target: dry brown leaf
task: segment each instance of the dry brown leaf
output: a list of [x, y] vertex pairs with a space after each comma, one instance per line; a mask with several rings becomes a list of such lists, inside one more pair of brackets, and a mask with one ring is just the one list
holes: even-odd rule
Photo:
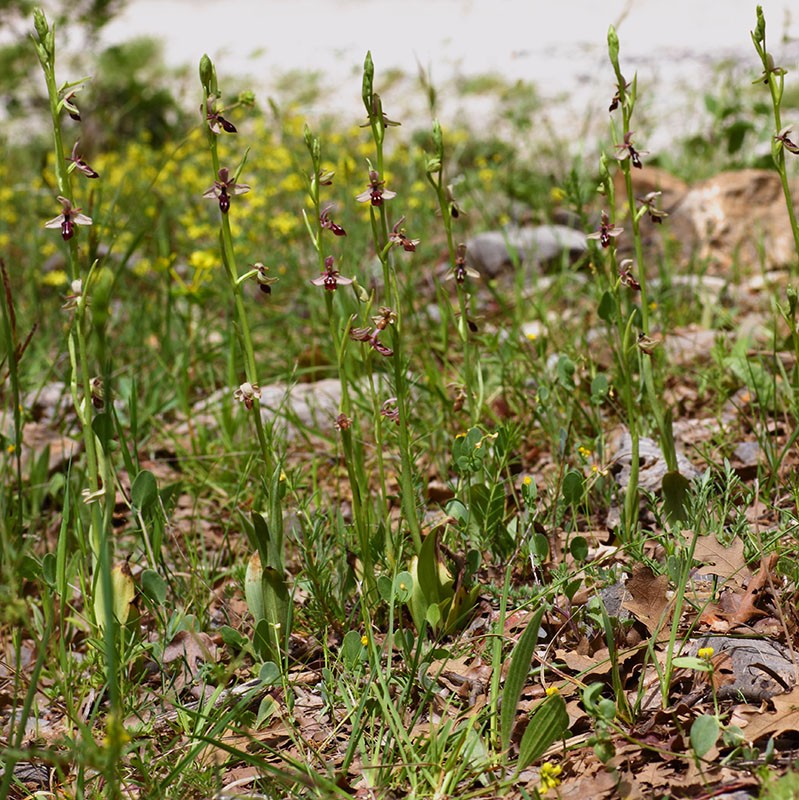
[[754, 616], [762, 616], [766, 613], [755, 607], [760, 590], [768, 586], [778, 555], [774, 553], [766, 557], [762, 558], [759, 570], [751, 579], [747, 585], [746, 592], [741, 598], [734, 613], [728, 615], [729, 621], [735, 625], [746, 623]]
[[744, 732], [748, 741], [753, 742], [766, 735], [773, 736], [781, 734], [787, 731], [799, 731], [799, 687], [795, 687], [791, 692], [785, 694], [772, 697], [771, 701], [775, 708], [774, 712], [764, 712], [759, 709], [755, 711], [744, 728]]
[[611, 663], [607, 647], [599, 650], [592, 656], [582, 654], [573, 649], [559, 649], [555, 650], [555, 660], [563, 663], [572, 670], [581, 674], [603, 675], [610, 671]]
[[751, 574], [744, 559], [744, 545], [742, 540], [736, 537], [729, 547], [723, 547], [713, 535], [697, 538], [694, 554], [694, 559], [702, 563], [701, 572], [718, 576], [725, 580], [733, 583], [739, 587], [743, 587]]
[[636, 564], [626, 586], [631, 598], [623, 601], [622, 606], [635, 616], [638, 620], [644, 624], [650, 633], [654, 632], [663, 626], [666, 620], [669, 601], [667, 596], [668, 584], [668, 575], [655, 576], [650, 567], [643, 564]]
[[200, 662], [208, 662], [213, 663], [217, 661], [217, 649], [212, 639], [207, 633], [184, 630], [177, 633], [164, 650], [161, 662], [164, 667], [177, 662], [182, 664], [183, 668], [176, 677], [173, 688], [178, 695], [188, 683], [192, 682], [197, 671]]

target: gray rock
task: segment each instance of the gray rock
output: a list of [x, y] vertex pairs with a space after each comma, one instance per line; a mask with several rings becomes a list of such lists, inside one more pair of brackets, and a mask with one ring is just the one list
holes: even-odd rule
[[[654, 492], [660, 492], [663, 477], [669, 470], [658, 443], [647, 437], [639, 437], [639, 487], [645, 491]], [[632, 443], [629, 432], [625, 431], [615, 452], [611, 452], [612, 470], [616, 481], [622, 489], [626, 488], [630, 478], [632, 449]], [[677, 452], [677, 465], [680, 473], [689, 480], [696, 478], [700, 473], [682, 453]]]
[[538, 265], [558, 259], [565, 253], [570, 258], [579, 257], [586, 249], [586, 237], [583, 232], [561, 225], [543, 225], [528, 227], [509, 227], [501, 231], [490, 231], [478, 234], [467, 241], [467, 258], [472, 266], [487, 277], [495, 277], [505, 271], [510, 270], [517, 261], [524, 265]]
[[723, 666], [726, 674], [732, 673], [732, 680], [723, 682], [718, 690], [718, 699], [737, 698], [743, 697], [749, 702], [758, 702], [776, 695], [790, 691], [796, 682], [796, 671], [789, 650], [778, 643], [764, 639], [740, 638], [729, 636], [706, 636], [690, 644], [687, 650], [688, 654], [695, 656], [700, 648], [712, 647], [715, 654], [726, 653], [729, 657], [729, 662]]

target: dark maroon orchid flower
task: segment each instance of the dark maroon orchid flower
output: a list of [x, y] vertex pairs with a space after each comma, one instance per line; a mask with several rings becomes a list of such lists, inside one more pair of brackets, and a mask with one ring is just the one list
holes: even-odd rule
[[76, 170], [80, 172], [90, 179], [95, 179], [99, 178], [99, 174], [87, 164], [83, 158], [77, 154], [77, 149], [79, 145], [79, 140], [76, 140], [72, 150], [71, 156], [65, 159], [73, 165], [68, 169], [72, 170]]
[[229, 212], [231, 196], [240, 195], [250, 191], [250, 186], [245, 184], [237, 184], [234, 177], [230, 177], [228, 168], [220, 168], [218, 174], [219, 180], [215, 181], [213, 185], [203, 193], [203, 198], [217, 198], [221, 212], [225, 214]]
[[381, 206], [385, 201], [395, 198], [397, 193], [383, 188], [385, 182], [380, 180], [378, 172], [374, 170], [369, 170], [369, 187], [362, 193], [356, 196], [357, 202], [370, 202], [372, 206]]
[[774, 136], [775, 141], [780, 142], [784, 148], [793, 154], [799, 154], [799, 147], [795, 142], [790, 139], [789, 135], [792, 131], [792, 128], [786, 127], [781, 130], [778, 134]]
[[663, 219], [668, 217], [668, 213], [656, 207], [657, 199], [663, 194], [657, 190], [649, 193], [642, 198], [638, 198], [639, 202], [646, 208], [646, 212], [653, 223], [662, 224]]
[[211, 131], [217, 135], [223, 132], [230, 133], [237, 133], [237, 128], [221, 114], [221, 109], [217, 109], [216, 103], [217, 98], [212, 95], [207, 98], [205, 108], [206, 120]]
[[61, 214], [45, 223], [45, 228], [60, 228], [62, 237], [66, 241], [72, 238], [76, 232], [75, 225], [92, 225], [92, 219], [81, 213], [81, 209], [73, 207], [71, 201], [59, 195], [58, 200], [62, 205], [63, 210]]
[[411, 239], [406, 236], [405, 231], [401, 226], [405, 219], [405, 217], [401, 217], [393, 227], [392, 231], [389, 235], [389, 241], [393, 244], [401, 245], [406, 252], [415, 252], [417, 246], [421, 241], [417, 239]]
[[629, 131], [625, 133], [623, 143], [615, 146], [617, 151], [616, 158], [621, 161], [629, 157], [634, 167], [639, 169], [643, 166], [639, 156], [648, 154], [648, 151], [639, 151], [632, 145], [632, 137], [634, 132]]
[[479, 272], [466, 264], [466, 244], [459, 244], [456, 253], [455, 261], [452, 267], [446, 276], [446, 280], [453, 279], [461, 286], [465, 283], [467, 276], [476, 279], [480, 277]]
[[632, 271], [633, 261], [632, 259], [623, 259], [618, 268], [620, 283], [630, 288], [635, 291], [639, 291], [641, 288], [640, 284], [635, 277]]
[[343, 431], [348, 430], [351, 428], [353, 420], [344, 413], [340, 413], [336, 418], [334, 425], [335, 429], [339, 431]]
[[618, 227], [610, 223], [608, 215], [606, 211], [602, 211], [600, 225], [598, 230], [587, 235], [588, 239], [598, 240], [603, 248], [609, 247], [613, 238], [617, 237], [623, 232], [623, 228]]
[[318, 277], [311, 280], [312, 285], [323, 286], [326, 291], [335, 291], [339, 285], [349, 285], [353, 283], [353, 279], [341, 276], [339, 272], [335, 267], [333, 256], [327, 256], [324, 261], [325, 271]]
[[372, 321], [376, 327], [351, 328], [349, 335], [353, 340], [367, 343], [380, 354], [386, 357], [392, 357], [393, 351], [379, 340], [379, 334], [396, 321], [397, 317], [395, 312], [391, 309], [387, 307], [380, 307], [378, 315], [372, 317]]
[[330, 205], [323, 209], [320, 215], [320, 224], [323, 229], [329, 229], [335, 236], [346, 236], [346, 232], [344, 228], [334, 222], [330, 214], [333, 207], [334, 206]]
[[[609, 106], [609, 113], [615, 111], [619, 106], [621, 99], [622, 90], [617, 84], [617, 89], [613, 97]], [[625, 93], [630, 86], [630, 82], [624, 82], [624, 89]]]
[[272, 293], [271, 285], [280, 280], [276, 277], [269, 276], [269, 267], [260, 262], [256, 262], [252, 266], [256, 271], [255, 275], [260, 291], [268, 295]]
[[390, 397], [382, 405], [380, 415], [399, 424], [400, 420], [399, 414], [399, 410], [396, 397]]

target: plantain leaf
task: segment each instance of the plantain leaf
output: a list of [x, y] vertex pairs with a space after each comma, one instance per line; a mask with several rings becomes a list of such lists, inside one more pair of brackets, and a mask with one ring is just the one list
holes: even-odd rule
[[521, 740], [517, 768], [517, 774], [543, 755], [552, 744], [563, 737], [568, 729], [569, 720], [564, 699], [557, 693], [546, 698], [535, 709], [526, 728]]
[[544, 605], [532, 616], [525, 630], [513, 650], [510, 663], [503, 690], [500, 723], [501, 744], [503, 751], [509, 748], [516, 710], [532, 661], [533, 654], [538, 640], [538, 633], [545, 609]]
[[664, 501], [664, 508], [666, 516], [670, 523], [683, 522], [688, 518], [688, 505], [690, 485], [690, 481], [678, 471], [671, 471], [664, 475], [662, 481], [662, 490]]

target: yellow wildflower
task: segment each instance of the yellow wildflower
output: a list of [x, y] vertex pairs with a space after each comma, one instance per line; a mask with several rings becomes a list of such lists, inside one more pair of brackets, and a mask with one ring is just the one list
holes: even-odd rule
[[64, 286], [68, 283], [68, 277], [66, 271], [59, 269], [58, 269], [45, 273], [42, 277], [42, 282], [44, 285], [58, 288]]
[[546, 762], [540, 767], [539, 778], [539, 790], [542, 795], [547, 793], [551, 789], [557, 788], [561, 784], [560, 776], [562, 772], [562, 767], [558, 764], [554, 764], [550, 762]]
[[715, 652], [713, 647], [708, 646], [708, 647], [699, 648], [697, 654], [699, 658], [705, 660], [709, 661], [711, 659]]

